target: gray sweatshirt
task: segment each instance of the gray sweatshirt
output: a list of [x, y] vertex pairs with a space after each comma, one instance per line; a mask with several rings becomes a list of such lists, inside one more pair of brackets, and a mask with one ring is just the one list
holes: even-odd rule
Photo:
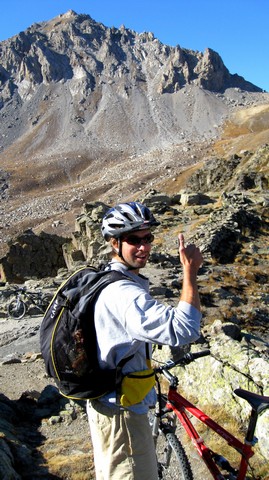
[[[123, 367], [123, 374], [141, 370], [147, 369], [145, 343], [174, 346], [173, 347], [191, 343], [199, 338], [201, 314], [196, 308], [186, 302], [180, 301], [176, 307], [167, 306], [153, 299], [149, 293], [149, 282], [146, 277], [132, 273], [124, 264], [112, 261], [107, 268], [123, 272], [129, 278], [114, 282], [103, 289], [95, 305], [95, 322], [97, 338], [99, 349], [99, 361], [102, 368], [115, 368], [122, 358], [135, 354]], [[153, 389], [141, 403], [129, 408], [137, 413], [146, 413], [150, 405], [154, 405], [156, 400], [155, 390]], [[108, 406], [115, 407], [117, 403], [116, 393], [112, 392], [97, 400], [105, 403]]]

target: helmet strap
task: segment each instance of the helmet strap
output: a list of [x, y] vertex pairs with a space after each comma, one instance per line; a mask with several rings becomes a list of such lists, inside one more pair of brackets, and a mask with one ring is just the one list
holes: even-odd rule
[[122, 240], [119, 236], [118, 241], [118, 251], [117, 253], [119, 257], [123, 260], [129, 271], [130, 270], [135, 270], [138, 268], [134, 267], [133, 267], [129, 264], [126, 261], [123, 256], [122, 251]]
[[122, 241], [120, 237], [118, 239], [118, 253], [119, 257], [123, 259], [124, 260], [123, 256], [122, 255]]

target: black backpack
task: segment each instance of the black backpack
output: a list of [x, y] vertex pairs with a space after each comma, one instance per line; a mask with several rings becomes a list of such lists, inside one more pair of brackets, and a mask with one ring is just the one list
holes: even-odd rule
[[91, 399], [99, 397], [110, 391], [114, 391], [120, 380], [121, 367], [132, 357], [125, 358], [116, 369], [100, 369], [97, 358], [97, 345], [94, 321], [94, 305], [97, 298], [102, 289], [112, 282], [126, 278], [123, 273], [113, 270], [98, 270], [93, 267], [83, 267], [70, 276], [59, 288], [55, 294], [43, 318], [40, 329], [40, 339], [41, 353], [43, 357], [48, 375], [53, 378], [61, 394], [69, 398], [78, 399]]

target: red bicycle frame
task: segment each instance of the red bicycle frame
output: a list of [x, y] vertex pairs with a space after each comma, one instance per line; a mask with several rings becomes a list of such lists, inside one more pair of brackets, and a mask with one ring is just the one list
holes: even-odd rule
[[237, 475], [237, 480], [244, 480], [245, 478], [248, 466], [248, 461], [254, 454], [250, 443], [243, 443], [222, 427], [207, 415], [183, 397], [174, 389], [170, 387], [168, 394], [168, 398], [166, 408], [173, 411], [176, 415], [196, 448], [200, 456], [204, 461], [215, 480], [222, 480], [224, 478], [216, 464], [213, 458], [214, 452], [206, 446], [203, 440], [193, 425], [186, 412], [190, 413], [207, 426], [214, 431], [228, 443], [233, 448], [241, 454], [241, 460], [239, 469]]

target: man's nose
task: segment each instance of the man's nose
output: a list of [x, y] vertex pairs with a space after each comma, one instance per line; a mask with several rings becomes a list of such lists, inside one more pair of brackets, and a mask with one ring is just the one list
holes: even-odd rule
[[146, 242], [142, 240], [140, 244], [137, 246], [140, 251], [141, 247], [144, 251], [145, 248], [147, 250], [151, 248], [151, 244]]

